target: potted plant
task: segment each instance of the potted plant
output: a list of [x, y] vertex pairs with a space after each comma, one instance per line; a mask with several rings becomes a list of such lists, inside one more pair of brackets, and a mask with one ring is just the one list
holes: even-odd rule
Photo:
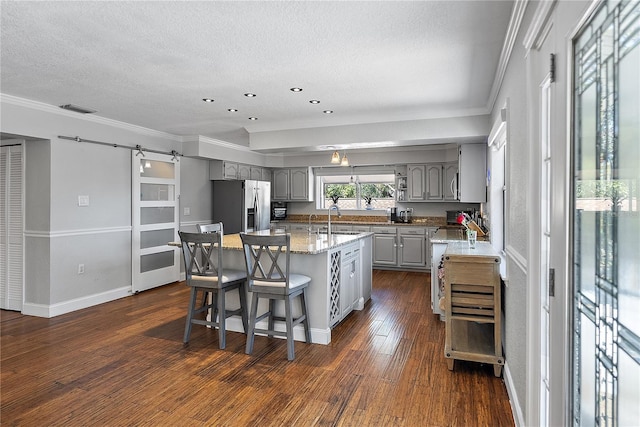
[[366, 203], [365, 205], [365, 209], [369, 210], [373, 209], [371, 203], [373, 199], [373, 197], [371, 196], [363, 196], [363, 200], [364, 199]]

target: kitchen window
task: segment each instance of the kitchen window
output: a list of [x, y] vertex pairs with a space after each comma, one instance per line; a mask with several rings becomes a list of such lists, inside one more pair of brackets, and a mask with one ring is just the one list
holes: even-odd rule
[[322, 196], [317, 198], [317, 209], [328, 209], [335, 202], [341, 210], [384, 210], [395, 205], [395, 175], [393, 170], [380, 172], [372, 171], [350, 171], [346, 174], [342, 170], [338, 172], [321, 170], [316, 172], [316, 190]]

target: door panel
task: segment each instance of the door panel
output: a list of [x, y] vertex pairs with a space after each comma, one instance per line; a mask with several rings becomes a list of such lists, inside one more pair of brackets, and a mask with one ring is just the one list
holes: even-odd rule
[[132, 152], [132, 258], [132, 292], [137, 292], [179, 280], [180, 266], [180, 249], [167, 245], [171, 241], [178, 241], [179, 215], [179, 163], [176, 158], [164, 154], [146, 153], [142, 158], [139, 152]]

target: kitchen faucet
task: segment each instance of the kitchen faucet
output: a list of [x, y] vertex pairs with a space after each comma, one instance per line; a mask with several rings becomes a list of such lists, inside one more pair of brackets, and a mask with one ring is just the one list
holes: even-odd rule
[[315, 217], [317, 221], [317, 215], [315, 213], [311, 213], [309, 216], [309, 219], [308, 232], [311, 233], [312, 229], [311, 225], [311, 221], [312, 217]]
[[341, 213], [339, 208], [335, 203], [328, 208], [328, 224], [327, 228], [328, 238], [332, 237], [331, 236], [331, 211], [335, 209], [337, 211], [338, 217], [341, 217]]

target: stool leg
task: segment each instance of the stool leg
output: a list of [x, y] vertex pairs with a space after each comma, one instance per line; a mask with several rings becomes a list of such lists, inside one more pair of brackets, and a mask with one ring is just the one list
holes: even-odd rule
[[291, 306], [291, 296], [287, 296], [285, 300], [285, 312], [286, 328], [287, 350], [288, 360], [290, 361], [294, 360], [295, 356], [294, 351], [293, 326], [293, 322]]
[[226, 346], [226, 310], [225, 303], [226, 298], [225, 291], [220, 289], [215, 293], [217, 298], [218, 323], [219, 333], [219, 348], [223, 350]]
[[252, 296], [251, 312], [250, 313], [249, 326], [247, 334], [247, 339], [245, 353], [248, 354], [252, 354], [253, 349], [255, 329], [257, 313], [258, 300], [258, 296], [255, 291]]
[[307, 288], [304, 288], [302, 293], [300, 296], [301, 300], [301, 304], [302, 314], [304, 317], [303, 325], [305, 334], [305, 338], [307, 343], [311, 343], [311, 336], [310, 329], [309, 320], [306, 303], [307, 297]]
[[246, 334], [248, 330], [248, 312], [246, 282], [242, 282], [238, 288], [242, 321], [243, 325], [244, 331]]
[[189, 342], [189, 339], [192, 325], [193, 311], [195, 310], [195, 306], [197, 298], [197, 289], [194, 287], [192, 287], [191, 290], [189, 303], [184, 335], [183, 342], [185, 344]]
[[[269, 311], [268, 324], [268, 328], [269, 332], [274, 330], [274, 325], [275, 305], [275, 300], [273, 299], [269, 299]], [[275, 336], [272, 334], [268, 334], [268, 337], [272, 338]]]

